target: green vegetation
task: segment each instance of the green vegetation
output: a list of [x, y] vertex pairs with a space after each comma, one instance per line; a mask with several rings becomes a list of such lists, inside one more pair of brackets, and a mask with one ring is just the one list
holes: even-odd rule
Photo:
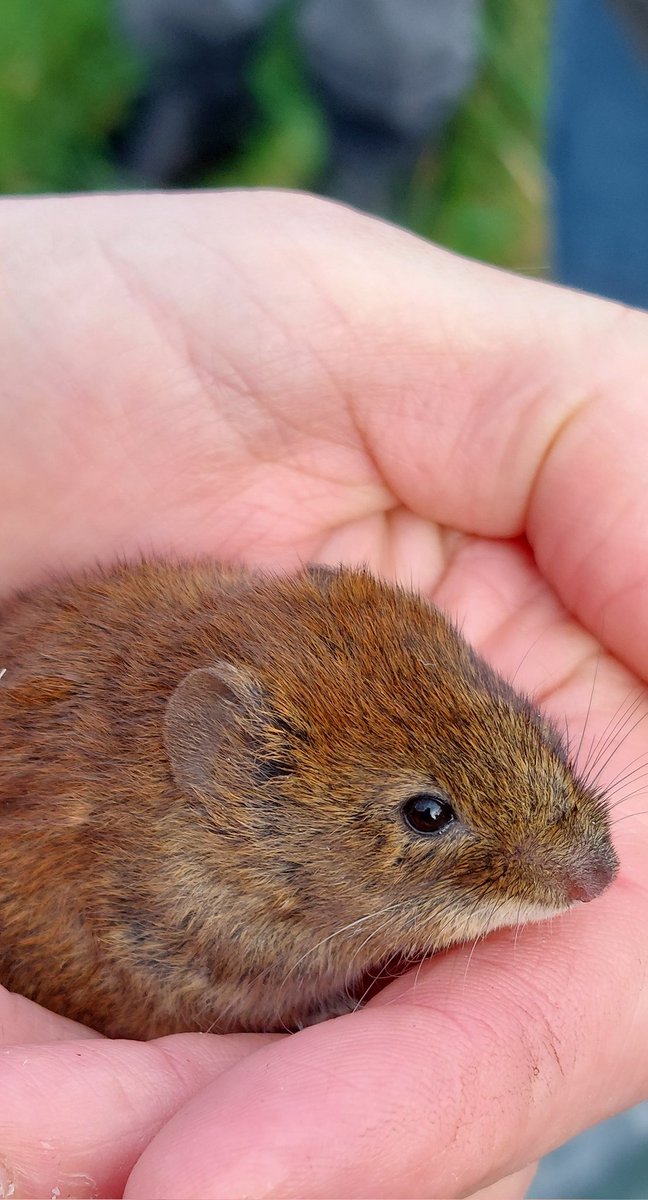
[[[447, 132], [441, 154], [423, 156], [407, 200], [410, 225], [419, 232], [473, 257], [531, 272], [542, 271], [544, 260], [542, 125], [546, 52], [546, 0], [486, 0], [483, 40], [483, 64], [480, 77]], [[0, 45], [0, 193], [75, 191], [120, 186], [107, 157], [107, 136], [129, 104], [141, 71], [111, 25], [109, 0], [3, 0], [3, 36]], [[259, 184], [309, 188], [324, 159], [327, 144], [324, 123], [302, 80], [297, 52], [291, 38], [288, 14], [284, 12], [270, 31], [253, 67], [252, 81], [266, 117], [266, 127], [251, 142], [236, 164], [206, 180], [211, 184]]]

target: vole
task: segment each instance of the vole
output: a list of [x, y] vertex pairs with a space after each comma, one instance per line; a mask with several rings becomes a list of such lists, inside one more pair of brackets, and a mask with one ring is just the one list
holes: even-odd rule
[[422, 598], [379, 582], [364, 570], [307, 568], [290, 578], [224, 568], [213, 562], [144, 561], [49, 584], [0, 603], [0, 880], [0, 983], [112, 1036], [147, 1038], [181, 1030], [292, 1030], [354, 1005], [372, 974], [395, 957], [411, 959], [501, 927], [558, 913], [603, 891], [618, 871], [603, 797], [577, 779], [562, 739], [542, 715], [481, 660], [443, 613]]

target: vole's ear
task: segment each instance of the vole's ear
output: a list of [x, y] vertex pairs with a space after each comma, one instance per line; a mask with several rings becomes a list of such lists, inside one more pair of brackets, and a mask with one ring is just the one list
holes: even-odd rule
[[211, 790], [219, 775], [219, 760], [235, 738], [240, 739], [242, 732], [249, 732], [251, 741], [254, 729], [263, 719], [263, 690], [251, 675], [227, 662], [219, 662], [212, 667], [193, 670], [178, 685], [168, 701], [164, 724], [164, 740], [175, 781], [181, 789], [196, 788], [202, 791]]

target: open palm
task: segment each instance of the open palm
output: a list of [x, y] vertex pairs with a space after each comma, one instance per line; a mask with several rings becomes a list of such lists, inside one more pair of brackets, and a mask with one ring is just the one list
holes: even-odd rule
[[363, 1011], [290, 1037], [183, 1035], [148, 1044], [112, 1043], [7, 994], [0, 1005], [4, 1046], [0, 1054], [0, 1194], [86, 1196], [448, 1196], [488, 1187], [493, 1197], [522, 1194], [532, 1159], [588, 1124], [648, 1095], [646, 948], [648, 921], [648, 817], [639, 791], [648, 748], [642, 689], [648, 666], [646, 470], [648, 317], [456, 260], [392, 228], [303, 196], [233, 193], [3, 202], [0, 217], [4, 272], [0, 287], [0, 445], [0, 564], [3, 591], [56, 571], [143, 552], [205, 554], [286, 568], [306, 560], [359, 563], [419, 588], [455, 615], [483, 654], [567, 725], [574, 748], [612, 788], [621, 878], [602, 899], [549, 924], [449, 952], [388, 987]]

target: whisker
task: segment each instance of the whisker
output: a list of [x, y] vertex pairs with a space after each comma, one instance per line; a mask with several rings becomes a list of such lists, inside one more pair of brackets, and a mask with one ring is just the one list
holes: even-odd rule
[[612, 803], [607, 805], [607, 813], [609, 817], [621, 807], [625, 806], [629, 800], [637, 796], [645, 796], [648, 792], [648, 786], [643, 782], [639, 787], [635, 788], [631, 791], [625, 792], [621, 795]]
[[620, 807], [636, 797], [641, 796], [645, 797], [648, 791], [647, 787], [643, 786], [625, 794], [615, 802], [609, 811], [613, 813]]
[[[366, 998], [375, 982], [377, 977], [373, 977], [367, 985], [362, 994], [353, 1007], [352, 1012], [357, 1012], [362, 1006]], [[388, 966], [398, 955], [398, 951], [395, 951], [387, 961]]]
[[619, 704], [612, 714], [601, 732], [598, 743], [600, 747], [605, 747], [615, 737], [617, 726], [630, 717], [640, 702], [642, 697], [641, 693], [635, 696], [633, 701], [631, 691]]
[[522, 898], [520, 898], [516, 920], [514, 938], [514, 957], [517, 953], [518, 942], [521, 925], [521, 917], [523, 902]]
[[571, 740], [571, 735], [567, 716], [565, 715], [563, 719], [565, 728], [565, 741], [568, 759], [571, 760], [573, 759]]
[[[600, 662], [601, 653], [599, 652], [597, 655], [595, 667], [589, 699], [582, 730], [575, 756], [576, 760], [580, 755], [587, 726], [590, 717], [596, 683]], [[587, 759], [584, 770], [587, 768]]]
[[477, 946], [482, 939], [481, 935], [478, 934], [474, 937], [470, 951], [465, 966], [462, 983], [462, 992], [465, 991], [469, 969], [473, 959]]
[[[474, 937], [468, 958], [464, 970], [462, 985], [462, 991], [465, 991], [469, 969], [471, 965], [477, 946], [484, 941], [490, 931], [489, 924], [501, 905], [497, 900], [491, 900], [485, 929]], [[469, 919], [473, 920], [478, 913], [480, 909], [472, 908]]]
[[324, 945], [330, 942], [335, 938], [346, 932], [351, 930], [368, 921], [376, 918], [391, 910], [404, 907], [407, 902], [403, 901], [398, 901], [381, 909], [376, 912], [370, 913], [360, 918], [341, 927], [330, 934], [323, 938], [307, 951], [293, 964], [285, 978], [288, 979], [293, 972], [311, 955]]
[[[389, 918], [371, 932], [367, 938], [356, 948], [351, 959], [348, 964], [346, 976], [347, 980], [352, 976], [354, 964], [361, 952], [369, 943], [389, 926]], [[347, 982], [346, 986], [347, 992], [349, 986]]]
[[542, 630], [530, 644], [518, 664], [509, 682], [513, 686], [520, 670], [532, 651], [547, 633], [549, 626]]
[[648, 815], [648, 810], [640, 810], [642, 811], [631, 813], [621, 815], [623, 816], [618, 817], [611, 823], [613, 827], [630, 818], [634, 818], [639, 817], [644, 815]]
[[601, 757], [614, 742], [626, 723], [632, 718], [643, 698], [641, 692], [632, 701], [630, 692], [627, 697], [621, 702], [612, 714], [598, 738], [594, 738], [584, 764], [581, 770], [585, 777], [589, 777], [590, 772], [596, 768]]
[[[631, 724], [640, 704], [644, 699], [643, 693], [635, 702], [622, 719], [617, 718], [614, 726], [607, 738], [599, 743], [598, 751], [587, 770], [583, 772], [589, 786], [595, 787], [602, 773], [623, 744], [634, 731], [646, 718], [648, 714], [644, 713]], [[596, 775], [592, 776], [592, 772], [598, 768]]]
[[[648, 775], [648, 762], [642, 755], [641, 762], [638, 759], [632, 760], [638, 764], [632, 767], [632, 763], [627, 764], [627, 768], [624, 775], [620, 773], [605, 785], [605, 792], [608, 796], [612, 794], [627, 782], [635, 780]], [[622, 771], [626, 768], [621, 768]]]
[[[478, 945], [485, 940], [486, 934], [484, 931], [474, 936], [469, 954], [465, 965], [462, 983], [462, 991], [465, 990], [469, 970], [476, 950]], [[492, 916], [494, 909], [492, 909], [488, 917]]]
[[618, 742], [610, 749], [604, 760], [598, 763], [598, 770], [595, 776], [587, 778], [587, 785], [595, 790], [600, 784], [601, 778], [609, 764], [622, 747], [626, 740], [645, 719], [648, 714], [645, 714], [625, 731]]

